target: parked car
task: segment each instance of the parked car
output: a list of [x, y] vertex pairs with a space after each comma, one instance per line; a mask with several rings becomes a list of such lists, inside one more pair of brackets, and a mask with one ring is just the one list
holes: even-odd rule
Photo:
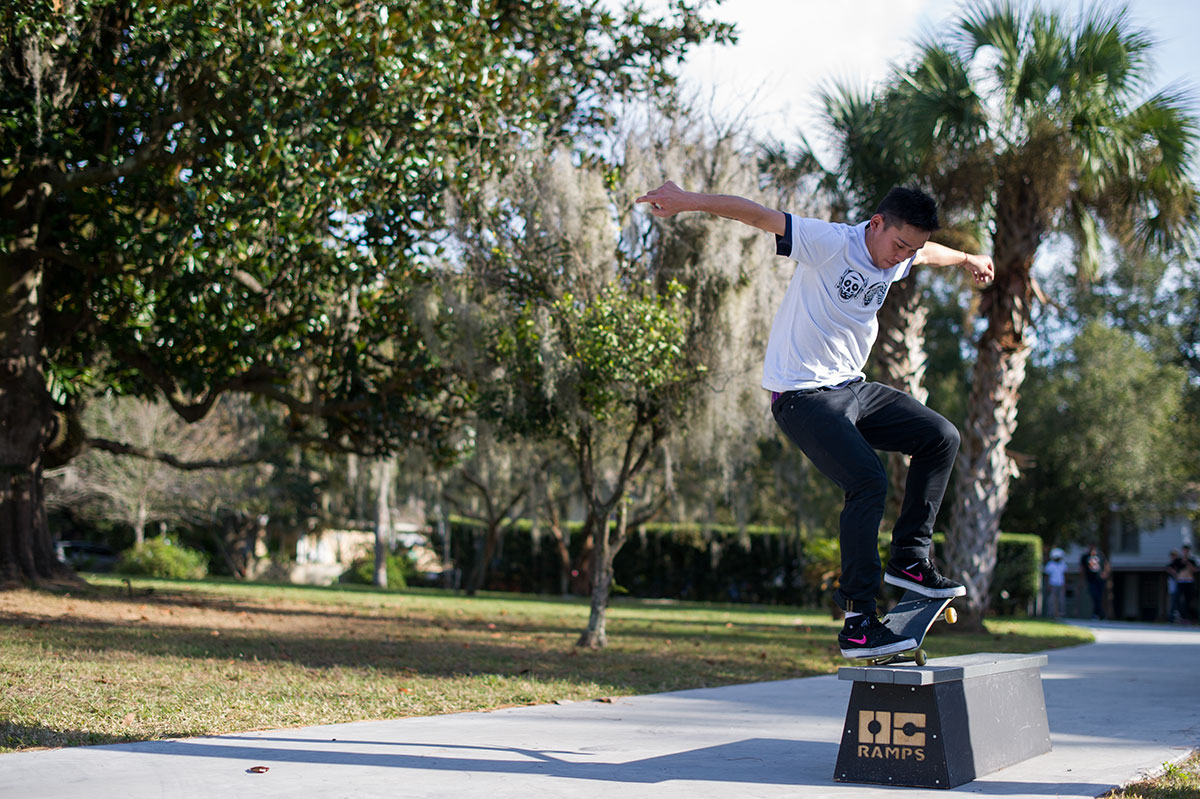
[[117, 553], [106, 545], [86, 541], [69, 540], [56, 542], [56, 554], [59, 561], [69, 565], [77, 571], [100, 572], [108, 572], [114, 569], [117, 559]]

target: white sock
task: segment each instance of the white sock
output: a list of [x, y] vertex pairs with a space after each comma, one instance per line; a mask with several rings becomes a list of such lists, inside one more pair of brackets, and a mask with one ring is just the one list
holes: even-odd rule
[[850, 620], [859, 616], [863, 615], [862, 613], [850, 611], [845, 611], [845, 619]]

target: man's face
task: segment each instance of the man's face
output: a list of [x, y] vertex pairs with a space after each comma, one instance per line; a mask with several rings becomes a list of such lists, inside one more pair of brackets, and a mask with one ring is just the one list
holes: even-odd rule
[[876, 266], [882, 270], [889, 269], [913, 256], [928, 241], [930, 233], [905, 223], [898, 226], [887, 225], [882, 215], [876, 214], [871, 218], [869, 226], [868, 249]]

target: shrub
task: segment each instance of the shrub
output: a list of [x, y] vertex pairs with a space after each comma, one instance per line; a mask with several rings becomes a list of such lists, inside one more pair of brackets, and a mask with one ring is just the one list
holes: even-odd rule
[[[1042, 539], [1034, 534], [1002, 533], [999, 538], [996, 563], [990, 591], [990, 608], [992, 612], [1001, 615], [1026, 615], [1032, 610], [1041, 584], [1042, 552]], [[940, 565], [944, 565], [942, 554], [945, 538], [944, 534], [939, 533], [934, 535], [934, 547]]]
[[[413, 571], [413, 567], [406, 553], [388, 553], [386, 562], [387, 584], [387, 589], [402, 589], [407, 587], [409, 577]], [[354, 561], [350, 568], [338, 580], [343, 583], [374, 585], [375, 565], [375, 557], [366, 557]]]
[[1031, 611], [1041, 585], [1042, 561], [1042, 538], [1033, 534], [1001, 533], [997, 562], [993, 579], [992, 608], [1002, 615], [1025, 615]]
[[123, 574], [174, 579], [201, 579], [208, 574], [208, 557], [203, 552], [172, 544], [166, 539], [160, 537], [146, 540], [142, 545], [125, 550], [118, 557], [116, 571]]

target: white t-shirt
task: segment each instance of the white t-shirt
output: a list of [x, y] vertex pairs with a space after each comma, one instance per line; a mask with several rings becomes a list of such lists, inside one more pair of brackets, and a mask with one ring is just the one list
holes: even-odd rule
[[879, 329], [876, 316], [892, 283], [909, 275], [913, 258], [884, 271], [875, 266], [865, 245], [866, 222], [853, 226], [787, 214], [785, 235], [777, 238], [777, 252], [799, 262], [774, 320], [764, 362], [763, 388], [777, 392], [836, 385], [866, 377], [862, 371]]
[[1044, 569], [1047, 576], [1047, 581], [1050, 586], [1061, 586], [1065, 585], [1065, 577], [1068, 567], [1065, 560], [1051, 560], [1045, 564]]

